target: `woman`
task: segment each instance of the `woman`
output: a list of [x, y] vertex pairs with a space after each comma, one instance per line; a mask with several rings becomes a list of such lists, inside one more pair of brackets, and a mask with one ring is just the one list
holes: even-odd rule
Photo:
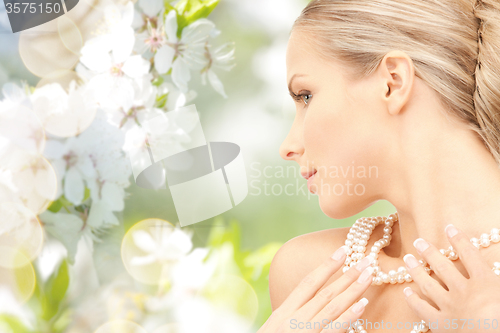
[[[311, 192], [318, 194], [321, 211], [336, 220], [357, 214], [378, 200], [389, 200], [396, 208], [398, 213], [361, 222], [374, 227], [373, 234], [348, 235], [350, 228], [338, 228], [302, 235], [287, 242], [276, 254], [270, 269], [269, 284], [273, 313], [259, 332], [346, 332], [348, 323], [360, 318], [364, 319], [363, 327], [352, 327], [350, 332], [405, 332], [416, 331], [447, 332], [451, 329], [473, 332], [500, 331], [500, 280], [493, 266], [500, 258], [499, 235], [500, 217], [500, 3], [496, 0], [353, 0], [316, 0], [309, 3], [294, 24], [289, 40], [286, 58], [287, 78], [291, 95], [296, 101], [296, 116], [290, 132], [280, 148], [280, 155], [285, 159], [297, 162]], [[357, 170], [375, 168], [377, 173], [331, 172], [333, 166], [346, 169], [351, 165]], [[426, 322], [414, 329], [412, 323]], [[349, 246], [358, 238], [356, 247]]]

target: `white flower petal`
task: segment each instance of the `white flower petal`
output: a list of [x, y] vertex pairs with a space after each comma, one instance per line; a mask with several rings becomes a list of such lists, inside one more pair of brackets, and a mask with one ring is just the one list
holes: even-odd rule
[[101, 195], [103, 202], [107, 203], [107, 208], [112, 211], [119, 211], [123, 210], [124, 206], [124, 192], [123, 188], [113, 183], [107, 182], [103, 186], [101, 191]]
[[149, 72], [150, 64], [147, 60], [143, 58], [139, 55], [135, 55], [128, 58], [125, 62], [122, 68], [123, 72], [130, 77], [135, 78], [139, 78], [145, 75]]
[[210, 69], [209, 69], [207, 75], [208, 73], [208, 78], [210, 83], [214, 89], [216, 91], [224, 97], [224, 98], [228, 98], [226, 94], [225, 93], [224, 88], [222, 83], [214, 72]]
[[175, 50], [169, 46], [168, 45], [164, 45], [157, 51], [154, 57], [155, 67], [158, 72], [158, 73], [163, 74], [169, 71], [169, 70], [172, 65], [172, 61], [175, 54]]
[[61, 159], [63, 155], [67, 152], [65, 145], [59, 141], [55, 140], [47, 140], [45, 146], [44, 150], [43, 155], [49, 159]]
[[197, 20], [186, 27], [182, 31], [181, 42], [187, 44], [195, 44], [203, 42], [209, 37], [213, 29], [215, 29], [215, 24], [211, 21], [207, 19], [203, 18]]
[[87, 41], [81, 49], [81, 53], [80, 62], [85, 65], [89, 69], [100, 73], [105, 71], [111, 67], [111, 58], [109, 54], [112, 44], [109, 35], [103, 35], [91, 39]]
[[105, 205], [101, 202], [103, 201], [96, 200], [98, 201], [93, 201], [87, 218], [86, 223], [89, 226], [94, 228], [98, 228], [102, 226], [103, 225], [105, 210], [106, 212]]
[[131, 55], [135, 41], [134, 32], [131, 26], [127, 27], [124, 27], [123, 30], [118, 33], [113, 34], [112, 47], [113, 61], [116, 63], [122, 63]]
[[154, 252], [156, 248], [157, 245], [155, 241], [152, 237], [151, 234], [143, 230], [137, 230], [133, 232], [132, 233], [132, 237], [134, 242], [136, 246], [145, 252], [150, 253]]
[[84, 197], [84, 183], [81, 175], [79, 171], [74, 167], [70, 167], [67, 171], [64, 180], [64, 195], [69, 201], [75, 205], [80, 205]]
[[139, 6], [142, 10], [147, 16], [152, 17], [158, 15], [158, 14], [163, 7], [163, 0], [139, 0]]
[[190, 81], [190, 71], [188, 66], [182, 58], [183, 57], [178, 57], [174, 62], [172, 67], [172, 79], [173, 81], [181, 91], [181, 92], [186, 93], [188, 89], [187, 83]]
[[176, 43], [178, 41], [177, 36], [177, 31], [178, 27], [177, 23], [176, 10], [172, 10], [166, 15], [164, 25], [165, 32], [167, 36], [168, 41], [172, 43]]

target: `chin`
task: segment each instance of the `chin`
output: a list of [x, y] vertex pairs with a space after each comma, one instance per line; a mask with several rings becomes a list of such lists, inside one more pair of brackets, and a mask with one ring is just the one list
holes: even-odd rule
[[333, 219], [345, 219], [353, 216], [361, 212], [373, 204], [375, 202], [367, 202], [356, 196], [349, 197], [345, 196], [325, 195], [318, 195], [319, 203], [320, 207], [324, 214]]

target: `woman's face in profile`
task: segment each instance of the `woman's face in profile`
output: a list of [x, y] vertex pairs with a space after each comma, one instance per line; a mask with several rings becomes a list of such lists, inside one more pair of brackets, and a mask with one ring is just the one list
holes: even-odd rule
[[335, 62], [321, 58], [308, 41], [311, 36], [296, 29], [291, 33], [286, 52], [287, 80], [290, 85], [291, 93], [297, 95], [296, 106], [296, 114], [290, 131], [280, 148], [280, 154], [284, 159], [293, 160], [299, 164], [301, 173], [316, 172], [310, 182], [310, 190], [318, 195], [321, 208], [326, 215], [336, 219], [344, 218], [355, 215], [380, 198], [378, 184], [383, 161], [384, 142], [388, 137], [384, 129], [384, 122], [388, 121], [382, 102], [380, 84], [375, 82], [376, 75], [353, 83], [346, 80], [347, 72]]

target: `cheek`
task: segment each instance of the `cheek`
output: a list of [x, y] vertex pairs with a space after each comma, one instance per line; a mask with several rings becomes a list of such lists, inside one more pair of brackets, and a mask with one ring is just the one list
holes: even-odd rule
[[317, 100], [314, 106], [307, 109], [304, 121], [304, 148], [308, 155], [308, 159], [319, 166], [338, 165], [351, 165], [353, 159], [359, 156], [360, 150], [363, 146], [363, 134], [359, 132], [359, 120], [352, 107], [342, 103], [338, 103], [334, 105]]

